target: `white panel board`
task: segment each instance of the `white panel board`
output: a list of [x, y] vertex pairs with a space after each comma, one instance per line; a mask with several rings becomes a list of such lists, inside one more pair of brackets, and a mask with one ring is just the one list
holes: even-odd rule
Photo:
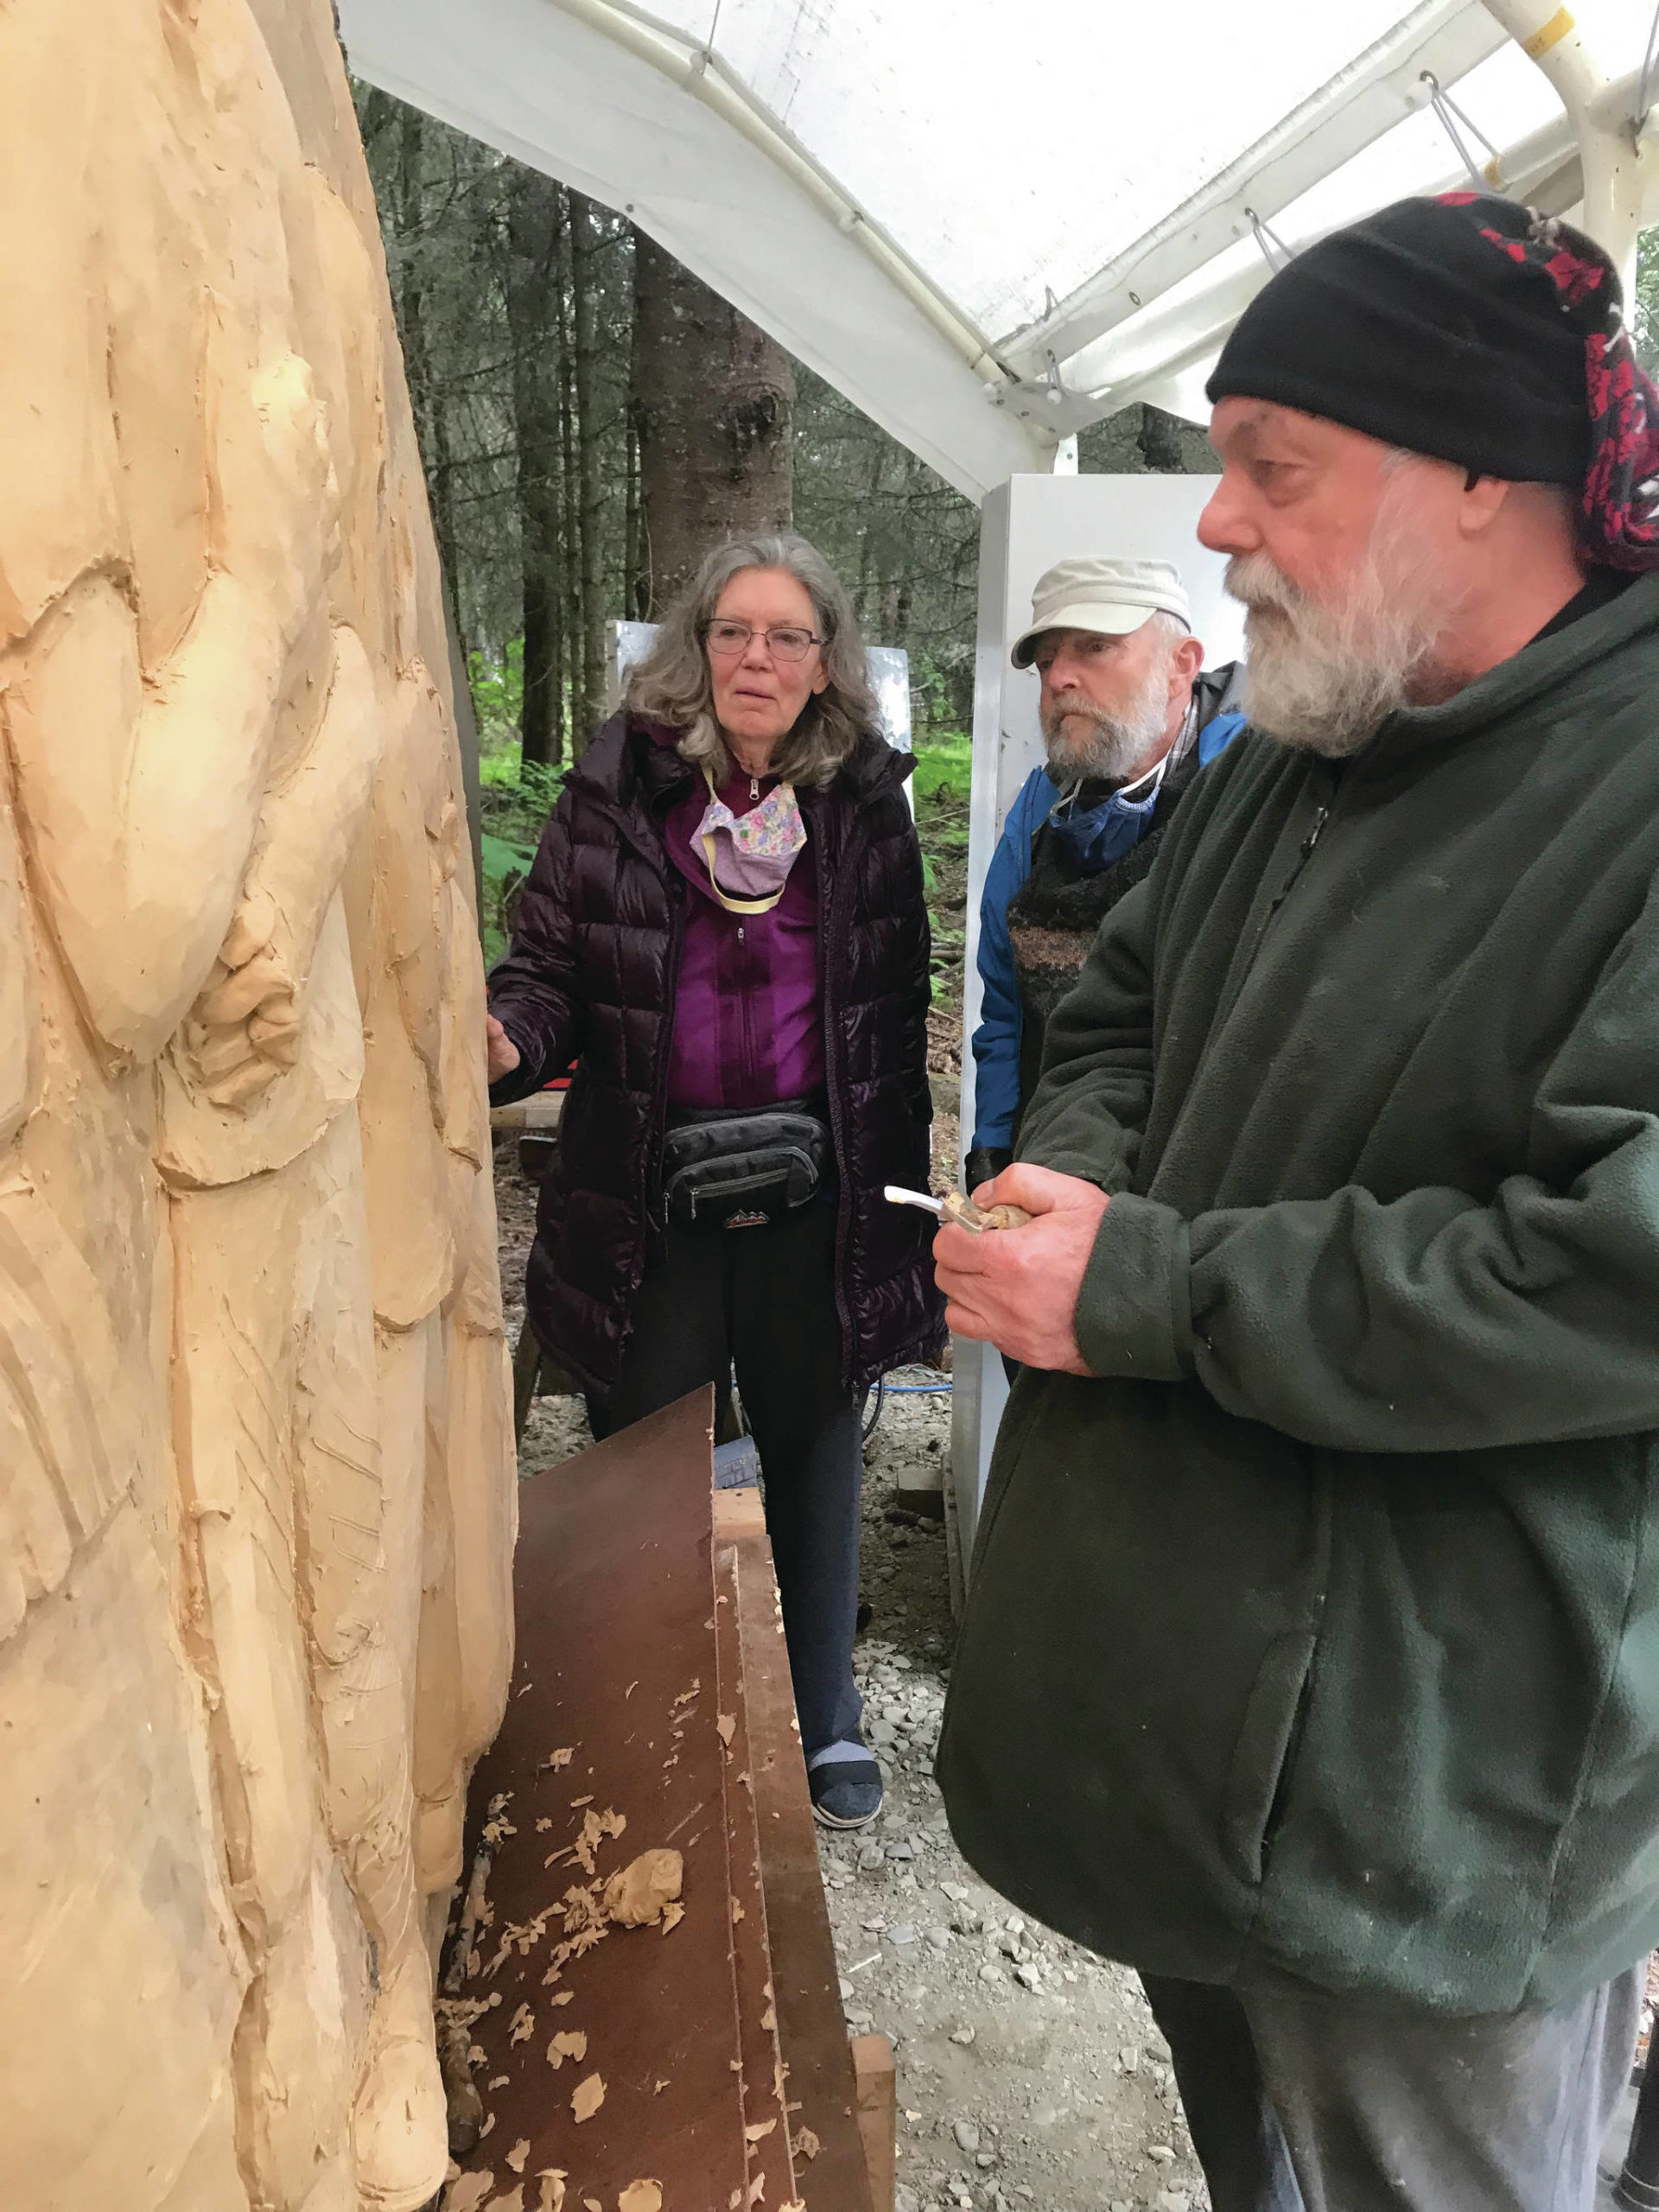
[[[1224, 559], [1200, 547], [1195, 532], [1199, 514], [1218, 480], [1210, 476], [1090, 474], [1071, 477], [1018, 475], [986, 499], [982, 508], [970, 818], [961, 1122], [963, 1154], [970, 1146], [974, 1121], [973, 1029], [978, 1022], [981, 995], [976, 965], [979, 906], [988, 864], [1011, 801], [1044, 754], [1037, 715], [1039, 684], [1034, 672], [1011, 668], [1008, 646], [1029, 620], [1033, 588], [1044, 569], [1062, 559], [1088, 553], [1172, 561], [1184, 575], [1207, 667], [1236, 658], [1243, 651], [1242, 610], [1224, 593]], [[955, 1344], [952, 1461], [964, 1566], [970, 1555], [995, 1433], [1007, 1393], [1000, 1357], [991, 1348], [959, 1340]]]

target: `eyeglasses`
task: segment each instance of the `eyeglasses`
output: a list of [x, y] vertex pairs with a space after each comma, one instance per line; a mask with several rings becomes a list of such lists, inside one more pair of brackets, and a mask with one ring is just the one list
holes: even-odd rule
[[736, 620], [719, 619], [709, 622], [704, 632], [709, 652], [726, 658], [744, 653], [757, 633], [761, 637], [770, 654], [777, 660], [793, 663], [802, 662], [813, 645], [821, 645], [825, 641], [809, 630], [791, 626], [773, 628], [758, 633], [753, 626]]

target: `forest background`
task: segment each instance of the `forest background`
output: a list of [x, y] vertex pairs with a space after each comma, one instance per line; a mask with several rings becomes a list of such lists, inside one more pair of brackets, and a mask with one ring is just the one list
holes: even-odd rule
[[[979, 513], [977, 508], [619, 215], [372, 87], [356, 90], [450, 606], [479, 721], [483, 785], [482, 902], [486, 956], [501, 949], [515, 897], [562, 776], [606, 716], [607, 624], [654, 617], [709, 544], [741, 528], [791, 526], [817, 543], [849, 586], [867, 642], [905, 648], [910, 663], [917, 809], [933, 922], [936, 1061], [946, 1073], [959, 1055]], [[1202, 429], [1139, 404], [1082, 434], [1078, 461], [1085, 473], [1194, 472], [1215, 466]], [[1659, 334], [1659, 231], [1643, 238], [1635, 323], [1639, 351], [1651, 367]]]

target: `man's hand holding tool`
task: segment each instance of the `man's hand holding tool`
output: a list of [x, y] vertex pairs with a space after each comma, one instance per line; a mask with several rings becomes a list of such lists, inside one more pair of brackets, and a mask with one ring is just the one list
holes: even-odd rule
[[1019, 1162], [972, 1193], [972, 1208], [982, 1217], [1003, 1207], [1029, 1217], [988, 1235], [991, 1222], [976, 1228], [953, 1213], [952, 1200], [932, 1201], [942, 1219], [934, 1243], [936, 1276], [949, 1301], [946, 1323], [958, 1335], [987, 1341], [1024, 1365], [1086, 1376], [1073, 1327], [1081, 1283], [1109, 1198], [1092, 1183]]

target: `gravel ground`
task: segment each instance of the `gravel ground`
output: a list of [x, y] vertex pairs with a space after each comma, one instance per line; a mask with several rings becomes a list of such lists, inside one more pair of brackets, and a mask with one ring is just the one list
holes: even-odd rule
[[[855, 1662], [866, 1700], [866, 1730], [887, 1777], [887, 1806], [870, 1830], [820, 1840], [849, 2029], [888, 2035], [898, 2056], [899, 2164], [896, 2212], [1207, 2212], [1207, 2201], [1160, 2040], [1132, 1976], [1027, 1921], [976, 1878], [954, 1848], [931, 1765], [948, 1678], [952, 1636], [943, 1523], [903, 1510], [894, 1501], [901, 1471], [938, 1461], [949, 1450], [949, 1395], [890, 1395], [866, 1456], [862, 1585], [874, 1614]], [[533, 1194], [517, 1172], [515, 1142], [496, 1154], [503, 1281], [512, 1336], [521, 1322], [524, 1264], [533, 1225]], [[579, 1400], [549, 1397], [533, 1407], [520, 1453], [524, 1474], [556, 1464], [589, 1440]]]

